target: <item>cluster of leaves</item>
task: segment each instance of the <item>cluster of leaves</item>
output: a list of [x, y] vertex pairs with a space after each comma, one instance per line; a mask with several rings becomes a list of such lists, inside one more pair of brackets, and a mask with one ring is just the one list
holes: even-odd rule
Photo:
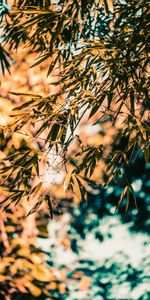
[[[23, 1], [14, 1], [14, 2], [10, 11], [9, 15], [5, 14], [5, 35], [4, 33], [5, 41], [10, 44], [10, 48], [18, 48], [21, 42], [26, 43], [35, 51], [42, 52], [42, 55], [39, 62], [48, 58], [53, 54], [70, 56], [72, 45], [76, 46], [78, 43], [77, 41], [84, 37], [89, 38], [95, 35], [95, 32], [102, 32], [101, 26], [102, 22], [98, 13], [99, 10], [104, 3], [107, 10], [112, 9], [112, 1], [94, 1], [89, 0], [85, 1], [70, 1], [69, 4], [67, 0], [53, 1]], [[67, 50], [62, 51], [64, 47], [68, 46]], [[108, 29], [105, 29], [103, 34], [107, 33]], [[94, 17], [92, 13], [96, 11], [97, 12]]]
[[[123, 201], [122, 207], [119, 207], [119, 214], [114, 215], [114, 211], [118, 197], [121, 193], [123, 189], [123, 183], [119, 185], [112, 181], [109, 188], [105, 189], [101, 187], [95, 195], [88, 193], [88, 202], [82, 201], [78, 207], [72, 203], [72, 205], [68, 205], [67, 210], [67, 217], [59, 217], [53, 222], [57, 224], [55, 231], [56, 239], [55, 244], [51, 244], [53, 262], [58, 262], [63, 270], [67, 266], [66, 271], [68, 282], [68, 286], [70, 293], [65, 299], [77, 299], [81, 297], [83, 299], [121, 299], [121, 297], [131, 299], [149, 299], [148, 278], [149, 267], [148, 246], [149, 236], [148, 238], [149, 228], [149, 197], [150, 185], [149, 176], [150, 164], [144, 165], [144, 157], [140, 151], [140, 157], [136, 158], [134, 165], [129, 169], [132, 186], [141, 181], [135, 189], [136, 196], [139, 210], [134, 209], [134, 203], [130, 200], [130, 206], [133, 210], [129, 210], [128, 214], [123, 213], [127, 202]], [[136, 256], [138, 252], [137, 248], [134, 252], [134, 239], [142, 240], [145, 250], [143, 253], [140, 263], [136, 262], [136, 268], [133, 262], [133, 257], [128, 256], [130, 245], [121, 252], [121, 240], [120, 243], [120, 250], [106, 259], [103, 258], [105, 246], [107, 250], [111, 247], [111, 239], [112, 241], [112, 247], [117, 248], [116, 243], [116, 231], [122, 232], [122, 241], [125, 240], [125, 229], [130, 232], [130, 237], [126, 239], [126, 243], [131, 243], [131, 249]], [[58, 248], [60, 248], [65, 244], [63, 253], [65, 257], [67, 252], [69, 263], [57, 258]], [[75, 257], [70, 259], [70, 248]], [[51, 230], [51, 224], [49, 227], [50, 233], [53, 232], [54, 223]], [[62, 240], [61, 247], [60, 246], [60, 240]], [[139, 234], [140, 231], [145, 234]], [[61, 232], [58, 228], [62, 228]], [[69, 242], [65, 242], [67, 238]]]
[[[72, 204], [67, 210], [69, 214], [68, 226], [66, 226], [66, 218], [63, 223], [62, 218], [55, 222], [61, 223], [60, 227], [66, 227], [67, 234], [63, 235], [69, 239], [71, 250], [77, 255], [78, 260], [75, 258], [73, 262], [68, 264], [69, 268], [67, 275], [72, 292], [66, 299], [76, 299], [80, 297], [83, 299], [121, 299], [122, 294], [124, 298], [135, 299], [149, 299], [148, 280], [149, 259], [147, 250], [148, 242], [149, 224], [149, 197], [150, 185], [149, 176], [150, 164], [144, 165], [144, 157], [140, 151], [139, 157], [135, 159], [134, 164], [129, 171], [132, 185], [136, 185], [140, 180], [142, 182], [136, 186], [135, 191], [139, 210], [134, 209], [134, 203], [130, 200], [130, 206], [133, 210], [129, 210], [128, 214], [124, 214], [125, 200], [119, 208], [120, 217], [114, 215], [114, 209], [116, 205], [117, 199], [120, 195], [123, 189], [123, 183], [119, 185], [112, 181], [108, 189], [100, 188], [95, 195], [88, 193], [88, 202], [82, 201], [79, 208]], [[138, 266], [136, 260], [136, 268], [131, 258], [123, 252], [119, 252], [105, 260], [103, 256], [103, 247], [106, 241], [106, 248], [109, 248], [107, 242], [112, 240], [112, 249], [115, 243], [113, 239], [116, 235], [116, 230], [123, 232], [125, 228], [130, 230], [130, 237], [141, 237], [145, 246], [145, 251], [143, 251], [143, 258]], [[57, 253], [58, 243], [53, 250], [53, 259]], [[57, 242], [61, 234], [56, 232]], [[99, 258], [97, 262], [95, 253], [99, 253]], [[60, 261], [61, 266], [63, 269], [65, 264]], [[99, 251], [95, 250], [99, 242]], [[121, 227], [123, 222], [127, 224]], [[144, 235], [139, 234], [140, 230]], [[68, 255], [71, 253], [69, 248]], [[123, 234], [123, 239], [126, 237]], [[90, 249], [88, 252], [88, 245]], [[137, 255], [137, 248], [135, 252]], [[120, 230], [117, 229], [121, 226]], [[125, 241], [128, 243], [128, 239]]]
[[[64, 280], [60, 279], [61, 274], [57, 275], [48, 265], [49, 261], [46, 261], [46, 253], [36, 246], [38, 236], [47, 237], [45, 225], [45, 213], [44, 218], [39, 220], [38, 214], [36, 219], [34, 214], [32, 219], [26, 219], [27, 211], [27, 204], [23, 206], [18, 205], [17, 210], [14, 205], [11, 209], [8, 204], [6, 213], [1, 211], [0, 230], [0, 247], [1, 251], [0, 260], [0, 300], [11, 299], [30, 299], [32, 300], [41, 297], [40, 299], [46, 299], [47, 297], [51, 297], [51, 299], [61, 299], [67, 292]], [[10, 158], [14, 156], [16, 157], [16, 165], [14, 165], [14, 169], [17, 168], [17, 156], [19, 160], [24, 152], [26, 163], [30, 149], [28, 144], [23, 140], [20, 141], [20, 148], [16, 149], [11, 142], [12, 135], [7, 136], [7, 138], [3, 136], [3, 132], [0, 133], [0, 149], [3, 154], [7, 153]], [[10, 178], [9, 179], [9, 183], [10, 189], [15, 193], [15, 186], [12, 188], [13, 183], [16, 178], [13, 174], [13, 170]], [[24, 180], [25, 180], [24, 185], [27, 186], [26, 178], [30, 175], [29, 172], [23, 174]], [[16, 201], [16, 198], [19, 199], [21, 193], [21, 189], [15, 196], [12, 201]], [[3, 197], [3, 190], [1, 190], [1, 197]], [[50, 217], [47, 214], [47, 223]]]
[[[146, 167], [144, 164], [144, 158], [142, 154], [143, 153], [139, 153], [139, 157], [135, 160], [133, 165], [130, 167], [128, 171], [130, 175], [130, 180], [132, 185], [135, 190], [135, 193], [138, 210], [134, 210], [134, 197], [132, 196], [128, 207], [133, 208], [128, 211], [128, 214], [124, 214], [124, 209], [126, 205], [125, 201], [123, 201], [121, 206], [119, 208], [119, 212], [121, 216], [123, 222], [130, 222], [131, 226], [130, 229], [136, 231], [141, 231], [147, 233], [149, 233], [149, 215], [150, 207], [149, 202], [150, 198], [149, 197], [150, 185], [149, 176], [150, 168], [150, 164], [146, 164]], [[115, 205], [117, 197], [122, 193], [123, 185], [120, 184], [120, 185], [116, 187], [116, 182], [112, 181], [108, 190], [105, 191], [105, 199], [106, 197], [108, 203], [111, 203], [111, 205]]]
[[[42, 185], [42, 181], [36, 179], [40, 177], [39, 170], [39, 156], [41, 155], [41, 151], [36, 149], [32, 149], [27, 141], [21, 140], [19, 148], [16, 148], [13, 144], [10, 148], [10, 142], [12, 139], [12, 134], [5, 131], [1, 130], [0, 133], [0, 149], [4, 155], [0, 161], [1, 169], [1, 207], [5, 210], [9, 209], [11, 202], [16, 206], [22, 198], [28, 200], [32, 198], [34, 202], [38, 196], [38, 201], [34, 205], [28, 212], [26, 215], [28, 216], [36, 211], [42, 204], [44, 200], [51, 218], [53, 217], [53, 212], [61, 213], [56, 204], [53, 198], [49, 196], [48, 190], [45, 190], [45, 193], [43, 195]], [[43, 167], [41, 161], [41, 168]]]
[[[0, 59], [1, 69], [3, 74], [4, 74], [6, 69], [7, 70], [9, 71], [10, 67], [10, 55], [5, 49], [2, 45], [2, 40], [3, 40], [1, 36], [0, 47]], [[0, 29], [2, 34], [2, 22], [3, 18], [8, 12], [8, 6], [6, 5], [6, 1], [4, 4], [3, 1], [1, 1], [0, 4]]]
[[[59, 78], [52, 83], [58, 87], [58, 92], [51, 96], [36, 95], [24, 95], [25, 99], [29, 96], [30, 100], [16, 109], [18, 113], [13, 115], [15, 123], [11, 124], [11, 131], [25, 133], [26, 125], [30, 126], [32, 138], [46, 141], [40, 144], [40, 151], [32, 150], [20, 153], [19, 162], [15, 154], [9, 161], [8, 167], [4, 167], [1, 172], [4, 176], [6, 189], [13, 173], [19, 168], [18, 172], [9, 190], [10, 194], [6, 200], [18, 202], [25, 195], [35, 194], [41, 186], [41, 180], [35, 187], [31, 188], [34, 175], [40, 176], [38, 166], [41, 159], [41, 154], [52, 150], [61, 157], [67, 174], [64, 187], [71, 187], [78, 198], [84, 199], [86, 190], [84, 182], [88, 182], [93, 173], [96, 165], [104, 157], [107, 165], [106, 175], [108, 184], [115, 176], [116, 180], [122, 179], [121, 168], [125, 165], [127, 170], [132, 163], [132, 155], [137, 145], [144, 153], [146, 163], [150, 157], [150, 146], [149, 137], [150, 131], [148, 115], [149, 104], [148, 99], [148, 41], [149, 3], [142, 0], [138, 1], [134, 0], [125, 2], [119, 1], [92, 1], [61, 1], [43, 1], [25, 1], [15, 1], [9, 13], [5, 15], [4, 26], [4, 41], [9, 45], [10, 49], [18, 48], [21, 42], [31, 50], [37, 51], [39, 56], [33, 67], [51, 57], [48, 75], [59, 71]], [[113, 151], [108, 154], [105, 144], [94, 148], [84, 144], [74, 132], [88, 111], [90, 121], [96, 116], [96, 123], [100, 124], [106, 118], [110, 120], [117, 131], [117, 139], [113, 142], [120, 145], [121, 139], [126, 138], [127, 142], [124, 148]], [[128, 209], [130, 196], [135, 195], [128, 177], [124, 189], [119, 204], [126, 195], [127, 201], [126, 210]], [[77, 139], [79, 152], [70, 159], [68, 152], [70, 145]], [[70, 164], [73, 169], [70, 174]], [[79, 155], [79, 160], [75, 159]]]
[[57, 277], [52, 269], [47, 265], [45, 258], [45, 253], [35, 245], [36, 238], [36, 234], [33, 233], [31, 237], [26, 237], [24, 232], [25, 228], [24, 229], [25, 210], [19, 205], [17, 212], [15, 209], [7, 211], [1, 219], [1, 225], [0, 234], [2, 238], [0, 244], [1, 248], [0, 271], [0, 298], [5, 300], [6, 299], [20, 299], [24, 296], [24, 299], [36, 299], [37, 297], [41, 297], [41, 299], [46, 299], [46, 297], [51, 297], [51, 299], [55, 299], [55, 296], [60, 297], [67, 293], [66, 287], [64, 282]]
[[[80, 238], [85, 239], [86, 233], [93, 230], [96, 238], [103, 242], [104, 238], [103, 234], [99, 231], [98, 222], [104, 218], [110, 216], [114, 216], [114, 212], [116, 205], [118, 197], [120, 197], [124, 188], [123, 182], [116, 184], [115, 179], [110, 183], [109, 188], [105, 188], [101, 187], [95, 191], [97, 191], [96, 196], [90, 192], [88, 194], [88, 202], [82, 201], [80, 205], [80, 213], [76, 214], [74, 207], [69, 209], [72, 216], [71, 223], [70, 225], [73, 231], [75, 231], [79, 236], [79, 241]], [[130, 209], [127, 214], [124, 213], [126, 205], [125, 199], [119, 207], [118, 210], [119, 215], [123, 223], [129, 223], [129, 227], [131, 231], [138, 232], [140, 231], [149, 234], [149, 213], [150, 209], [149, 200], [150, 183], [149, 179], [150, 165], [144, 166], [144, 159], [140, 152], [140, 157], [134, 161], [134, 165], [130, 168], [129, 173], [130, 171], [131, 184], [132, 186], [137, 185], [135, 193], [138, 209], [135, 208], [133, 195], [130, 202]], [[76, 246], [75, 248], [74, 237], [71, 242], [72, 249], [78, 253], [78, 249]], [[96, 216], [92, 218], [90, 223], [89, 220], [91, 215]]]
[[3, 48], [1, 44], [0, 45], [0, 58], [1, 68], [4, 75], [6, 68], [9, 72], [10, 64], [10, 56], [8, 52]]

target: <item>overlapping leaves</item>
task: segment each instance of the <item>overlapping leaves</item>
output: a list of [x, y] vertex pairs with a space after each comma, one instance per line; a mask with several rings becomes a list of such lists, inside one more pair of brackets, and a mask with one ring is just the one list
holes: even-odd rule
[[[79, 176], [83, 176], [86, 181], [91, 177], [100, 159], [105, 159], [107, 166], [107, 176], [116, 176], [119, 180], [121, 168], [128, 168], [128, 164], [132, 164], [132, 153], [136, 145], [144, 152], [146, 162], [148, 162], [150, 149], [149, 138], [150, 133], [148, 111], [149, 107], [148, 96], [148, 64], [149, 60], [148, 51], [148, 38], [149, 4], [142, 0], [123, 3], [119, 1], [112, 6], [112, 1], [105, 1], [105, 13], [101, 6], [103, 1], [87, 1], [86, 6], [84, 2], [79, 3], [75, 1], [60, 1], [54, 5], [50, 5], [49, 1], [31, 6], [30, 0], [25, 6], [18, 1], [15, 10], [11, 11], [10, 18], [15, 20], [14, 25], [6, 23], [5, 39], [8, 44], [18, 46], [10, 29], [15, 30], [25, 38], [25, 44], [40, 53], [39, 60], [33, 66], [51, 58], [48, 74], [59, 69], [59, 79], [52, 83], [59, 87], [59, 91], [49, 97], [37, 95], [31, 95], [30, 100], [16, 109], [15, 120], [11, 127], [16, 132], [22, 131], [27, 125], [31, 127], [31, 136], [38, 140], [45, 140], [40, 145], [43, 152], [47, 150], [55, 149], [56, 155], [60, 155], [68, 174], [68, 164], [73, 170], [67, 179], [74, 193], [81, 199], [85, 196], [85, 185], [80, 181]], [[69, 146], [76, 140], [75, 131], [86, 112], [89, 112], [89, 119], [96, 118], [96, 123], [101, 124], [104, 118], [110, 120], [116, 130], [117, 137], [115, 142], [119, 143], [123, 137], [127, 140], [126, 145], [117, 152], [108, 153], [106, 147], [101, 145], [89, 148], [89, 145], [84, 145], [78, 138], [79, 156], [82, 160], [78, 160], [76, 155], [70, 159], [68, 155]], [[30, 178], [33, 174], [33, 165], [36, 169], [34, 160], [39, 161], [38, 155], [33, 153], [27, 159], [27, 166], [21, 163], [21, 170], [18, 176], [17, 187], [22, 183], [29, 185], [23, 172], [27, 171]], [[133, 193], [131, 189], [129, 180], [127, 179], [123, 196]], [[100, 17], [107, 23], [107, 30], [102, 33]], [[15, 164], [13, 160], [9, 169], [13, 172]], [[60, 104], [60, 95], [63, 99]], [[11, 198], [14, 199], [14, 193]], [[110, 177], [107, 182], [111, 181]]]

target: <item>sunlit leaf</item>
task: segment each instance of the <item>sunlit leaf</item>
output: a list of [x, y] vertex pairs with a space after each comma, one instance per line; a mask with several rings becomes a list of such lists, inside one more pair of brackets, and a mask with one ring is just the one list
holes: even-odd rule
[[28, 281], [25, 285], [29, 290], [34, 297], [39, 297], [40, 296], [42, 292], [40, 288], [35, 285], [31, 282]]
[[68, 173], [66, 176], [64, 183], [64, 190], [68, 190], [67, 189], [70, 183], [72, 175], [72, 173]]

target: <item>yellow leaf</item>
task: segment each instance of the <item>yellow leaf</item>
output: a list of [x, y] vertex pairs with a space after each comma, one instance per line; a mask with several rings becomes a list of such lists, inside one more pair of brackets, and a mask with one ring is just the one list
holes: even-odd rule
[[28, 248], [25, 247], [20, 249], [17, 251], [17, 253], [19, 256], [28, 257], [30, 252]]
[[49, 289], [52, 290], [56, 290], [57, 286], [56, 282], [51, 282], [49, 285]]
[[72, 173], [68, 173], [66, 176], [63, 187], [64, 187], [65, 192], [66, 191], [70, 183], [72, 175]]
[[33, 194], [33, 199], [37, 193], [38, 193], [42, 186], [42, 182], [39, 182], [35, 188]]
[[125, 210], [127, 213], [129, 206], [130, 194], [130, 190], [128, 189], [126, 193], [126, 206]]
[[66, 293], [66, 289], [64, 284], [62, 283], [60, 284], [59, 285], [59, 293], [62, 294], [62, 295]]
[[32, 253], [29, 257], [32, 262], [36, 264], [41, 264], [42, 262], [41, 256], [40, 258], [37, 254]]
[[91, 282], [91, 278], [89, 277], [83, 276], [80, 281], [79, 284], [79, 289], [82, 290], [88, 290], [90, 286]]
[[14, 232], [15, 231], [15, 227], [10, 225], [6, 226], [6, 232], [10, 233], [8, 232]]
[[15, 260], [14, 264], [10, 266], [10, 270], [12, 275], [15, 275], [18, 271], [19, 270], [24, 271], [24, 269], [30, 269], [30, 271], [33, 267], [33, 264], [29, 262], [29, 261], [24, 258], [19, 258]]
[[10, 279], [8, 276], [0, 275], [0, 282], [4, 282], [6, 280]]
[[6, 265], [1, 262], [0, 265], [0, 273], [3, 273], [5, 270], [6, 269]]
[[103, 0], [98, 1], [100, 0], [96, 0], [97, 4], [99, 1], [99, 8], [101, 8], [103, 4]]
[[51, 280], [52, 272], [46, 267], [42, 265], [35, 265], [35, 268], [33, 269], [31, 274], [33, 278], [39, 281], [45, 282], [49, 282]]
[[40, 288], [36, 286], [32, 283], [31, 282], [27, 282], [25, 285], [29, 290], [34, 297], [39, 297], [40, 296], [42, 292]]
[[82, 200], [82, 194], [80, 189], [79, 184], [77, 180], [75, 175], [72, 175], [73, 183], [73, 191], [79, 200]]
[[119, 207], [128, 190], [129, 190], [129, 186], [126, 186], [121, 194], [120, 198], [118, 202], [118, 207]]
[[3, 263], [7, 266], [9, 266], [11, 262], [12, 264], [15, 260], [15, 258], [13, 257], [5, 257], [3, 258], [2, 258], [1, 262]]
[[108, 7], [111, 12], [113, 13], [114, 12], [113, 1], [114, 0], [107, 0]]

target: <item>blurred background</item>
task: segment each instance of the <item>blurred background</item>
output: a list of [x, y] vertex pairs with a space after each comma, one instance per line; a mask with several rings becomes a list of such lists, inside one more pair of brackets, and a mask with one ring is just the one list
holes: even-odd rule
[[[150, 257], [149, 234], [150, 228], [149, 219], [150, 163], [144, 164], [144, 159], [140, 150], [134, 159], [134, 163], [129, 171], [131, 180], [136, 194], [138, 210], [135, 206], [134, 201], [130, 203], [129, 211], [125, 214], [125, 202], [116, 210], [116, 204], [122, 192], [122, 186], [112, 181], [108, 188], [91, 186], [88, 192], [88, 201], [79, 202], [69, 191], [65, 192], [63, 188], [63, 176], [51, 170], [45, 174], [45, 183], [49, 188], [50, 195], [54, 195], [57, 209], [53, 211], [52, 221], [46, 208], [42, 207], [39, 211], [26, 218], [27, 213], [33, 204], [24, 202], [16, 207], [11, 207], [6, 212], [0, 211], [0, 300], [17, 300], [21, 299], [38, 300], [54, 299], [63, 300], [105, 300], [109, 299], [116, 300], [125, 299], [146, 300], [150, 299]], [[9, 115], [12, 108], [24, 101], [23, 97], [17, 97], [9, 92], [32, 93], [43, 93], [47, 95], [52, 92], [51, 77], [46, 78], [47, 62], [31, 69], [30, 66], [34, 59], [34, 54], [21, 48], [14, 56], [14, 63], [11, 68], [11, 74], [1, 75], [0, 96], [0, 123], [5, 126], [11, 121]], [[91, 146], [100, 143], [104, 143], [110, 147], [115, 137], [115, 131], [109, 120], [91, 127], [85, 118], [79, 128], [82, 140], [86, 139]], [[31, 138], [17, 134], [12, 136], [9, 130], [6, 136], [1, 129], [0, 134], [0, 158], [2, 163], [6, 155], [11, 155], [17, 149], [31, 148]], [[91, 178], [100, 183], [105, 164], [102, 160]], [[71, 151], [76, 151], [72, 146]]]

